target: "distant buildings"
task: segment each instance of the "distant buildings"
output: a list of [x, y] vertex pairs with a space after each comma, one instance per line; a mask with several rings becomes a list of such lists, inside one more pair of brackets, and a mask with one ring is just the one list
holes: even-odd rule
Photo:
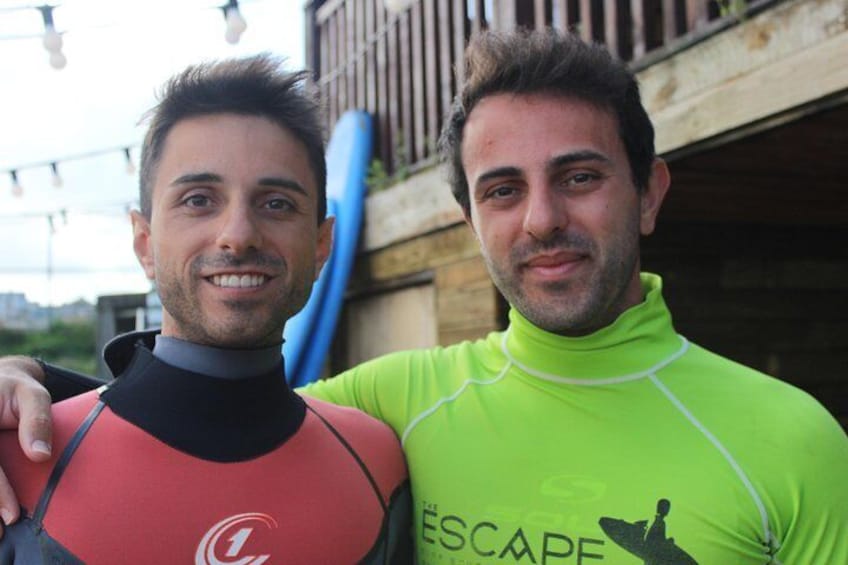
[[48, 307], [28, 301], [24, 293], [7, 292], [0, 294], [0, 328], [20, 330], [42, 330], [47, 328], [51, 322], [85, 322], [92, 321], [95, 316], [95, 306], [82, 299], [64, 305]]

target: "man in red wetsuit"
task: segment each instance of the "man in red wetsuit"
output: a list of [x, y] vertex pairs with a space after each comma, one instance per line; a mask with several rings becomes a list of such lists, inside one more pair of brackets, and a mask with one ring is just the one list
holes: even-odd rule
[[24, 519], [7, 528], [0, 546], [1, 563], [194, 563], [198, 564], [325, 563], [409, 563], [409, 498], [407, 474], [399, 444], [390, 428], [357, 411], [301, 398], [286, 387], [280, 346], [285, 322], [302, 307], [331, 247], [332, 219], [326, 219], [324, 146], [315, 103], [303, 86], [304, 74], [282, 72], [274, 59], [263, 56], [191, 67], [171, 80], [154, 111], [141, 153], [140, 210], [132, 215], [135, 252], [148, 277], [155, 282], [163, 303], [162, 331], [122, 335], [107, 346], [104, 355], [117, 379], [109, 386], [54, 405], [53, 457], [46, 463], [33, 463], [20, 452], [14, 432], [0, 432], [0, 457], [23, 506]]

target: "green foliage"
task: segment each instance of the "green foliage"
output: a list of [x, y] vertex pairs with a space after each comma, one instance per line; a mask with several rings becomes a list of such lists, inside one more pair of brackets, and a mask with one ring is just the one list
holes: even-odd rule
[[370, 193], [381, 191], [385, 189], [392, 184], [392, 177], [388, 173], [382, 160], [378, 158], [374, 158], [370, 163], [366, 179], [366, 185]]
[[719, 8], [720, 16], [725, 17], [732, 16], [742, 18], [745, 14], [747, 7], [747, 0], [715, 0], [715, 1]]
[[395, 136], [394, 157], [395, 165], [393, 174], [389, 173], [383, 161], [378, 158], [374, 158], [370, 163], [366, 178], [366, 185], [371, 193], [377, 192], [385, 189], [408, 178], [410, 173], [410, 167], [408, 153], [403, 142], [402, 132], [399, 130]]
[[93, 323], [69, 323], [57, 322], [50, 329], [42, 331], [25, 331], [0, 328], [0, 354], [6, 355], [15, 354], [39, 357], [74, 370], [93, 374], [96, 366], [95, 335]]

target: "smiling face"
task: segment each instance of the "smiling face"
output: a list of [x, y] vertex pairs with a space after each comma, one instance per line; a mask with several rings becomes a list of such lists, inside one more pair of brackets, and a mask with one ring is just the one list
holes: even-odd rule
[[313, 283], [329, 253], [332, 234], [332, 219], [317, 224], [317, 190], [305, 148], [293, 135], [267, 118], [232, 114], [214, 114], [180, 120], [169, 132], [156, 170], [150, 221], [138, 213], [133, 213], [134, 247], [147, 276], [156, 281], [163, 306], [162, 334], [205, 345], [232, 348], [255, 348], [280, 343], [285, 322], [305, 304]]
[[514, 307], [536, 325], [550, 332], [574, 336], [585, 335], [612, 323], [619, 314], [643, 300], [639, 277], [639, 235], [652, 233], [656, 216], [669, 183], [668, 170], [660, 159], [654, 163], [648, 187], [640, 194], [632, 179], [631, 170], [613, 114], [576, 99], [552, 95], [495, 94], [482, 99], [470, 113], [463, 132], [462, 157], [470, 192], [470, 216], [466, 218], [477, 236], [485, 260], [497, 287]]

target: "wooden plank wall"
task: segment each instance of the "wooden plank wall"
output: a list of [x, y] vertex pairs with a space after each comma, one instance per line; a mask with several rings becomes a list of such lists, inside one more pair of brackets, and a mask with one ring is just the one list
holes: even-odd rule
[[[462, 76], [462, 51], [471, 34], [483, 29], [509, 29], [519, 26], [571, 30], [590, 40], [605, 42], [613, 53], [625, 60], [636, 60], [661, 49], [672, 49], [681, 39], [709, 32], [720, 18], [713, 0], [508, 0], [414, 0], [397, 14], [387, 10], [383, 0], [329, 0], [308, 2], [305, 11], [310, 41], [307, 51], [308, 60], [326, 108], [324, 125], [329, 133], [343, 111], [354, 108], [365, 109], [377, 117], [379, 134], [376, 145], [376, 155], [388, 172], [415, 170], [432, 163], [435, 158], [435, 145], [446, 113]], [[750, 2], [761, 5], [764, 0]]]
[[794, 226], [661, 220], [655, 234], [643, 242], [643, 268], [663, 275], [665, 296], [679, 332], [694, 342], [715, 352], [801, 387], [818, 398], [848, 430], [848, 389], [845, 382], [845, 370], [848, 365], [848, 228], [841, 226]]

